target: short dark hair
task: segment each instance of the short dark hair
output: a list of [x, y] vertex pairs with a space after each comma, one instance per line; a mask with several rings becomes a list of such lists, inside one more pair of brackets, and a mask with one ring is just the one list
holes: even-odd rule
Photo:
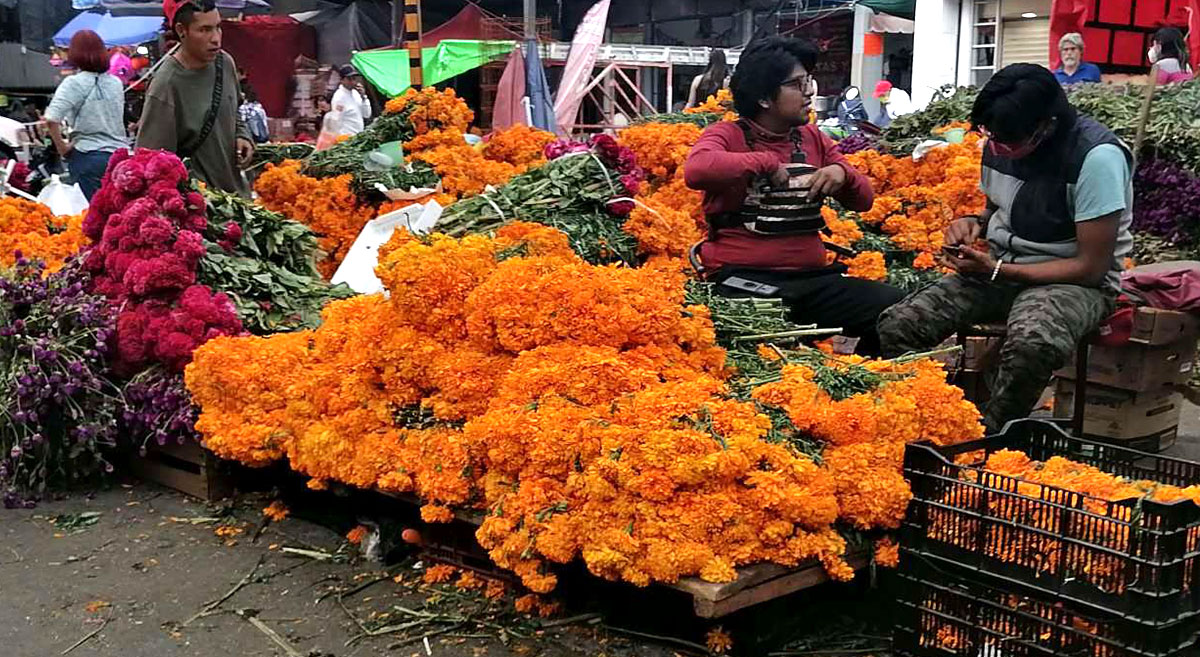
[[1052, 117], [1058, 118], [1060, 127], [1069, 127], [1074, 124], [1076, 115], [1056, 77], [1046, 68], [1037, 64], [1020, 63], [1010, 65], [993, 74], [976, 97], [970, 115], [970, 120], [975, 127], [985, 127], [999, 142], [1008, 143], [1017, 142], [1032, 136], [1043, 123]]
[[1172, 27], [1163, 27], [1156, 31], [1153, 36], [1152, 40], [1160, 45], [1160, 59], [1167, 58], [1174, 58], [1180, 60], [1181, 65], [1186, 63], [1185, 61], [1187, 52], [1182, 33], [1179, 29]]
[[181, 6], [175, 15], [173, 23], [169, 26], [172, 33], [175, 33], [175, 26], [181, 24], [186, 27], [190, 26], [197, 13], [206, 13], [218, 9], [214, 0], [191, 0], [186, 4]]
[[82, 71], [97, 73], [106, 73], [109, 68], [109, 58], [106, 46], [101, 38], [94, 30], [80, 30], [72, 36], [68, 50], [68, 61], [76, 68]]
[[818, 56], [818, 50], [809, 43], [799, 39], [775, 36], [750, 43], [741, 54], [730, 84], [736, 111], [745, 118], [754, 118], [761, 110], [760, 101], [775, 99], [782, 84], [788, 79], [797, 64], [802, 65], [811, 74], [815, 72]]

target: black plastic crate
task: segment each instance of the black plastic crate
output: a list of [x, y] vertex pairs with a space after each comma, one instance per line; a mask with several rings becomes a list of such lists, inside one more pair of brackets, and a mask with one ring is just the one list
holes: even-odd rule
[[956, 575], [930, 567], [917, 558], [902, 554], [900, 568], [893, 580], [897, 593], [896, 623], [893, 635], [893, 653], [913, 657], [1195, 657], [1200, 651], [1196, 642], [1200, 627], [1200, 615], [1152, 629], [1135, 620], [1102, 613], [1083, 613], [1049, 596], [1027, 595], [970, 577]]
[[906, 447], [904, 473], [912, 485], [913, 499], [901, 530], [901, 546], [917, 555], [1022, 583], [1071, 602], [1155, 624], [1164, 624], [1200, 612], [1200, 507], [1187, 499], [1164, 504], [1146, 499], [1109, 502], [1067, 490], [1035, 484], [981, 469], [988, 455], [1002, 449], [1020, 450], [1041, 463], [1057, 455], [1134, 480], [1146, 480], [1183, 487], [1200, 483], [1200, 463], [1134, 451], [1120, 446], [1071, 437], [1052, 422], [1025, 419], [1008, 424], [1002, 434], [950, 447], [916, 444]]

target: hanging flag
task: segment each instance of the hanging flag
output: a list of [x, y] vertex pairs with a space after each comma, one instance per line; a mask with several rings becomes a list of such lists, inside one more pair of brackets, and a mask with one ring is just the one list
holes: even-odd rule
[[519, 47], [512, 52], [499, 82], [492, 112], [492, 132], [503, 130], [517, 124], [523, 124], [527, 123], [523, 100], [526, 94], [526, 84], [525, 61]]
[[526, 93], [530, 101], [532, 126], [546, 131], [555, 131], [557, 126], [555, 121], [556, 109], [550, 98], [549, 86], [541, 60], [536, 39], [528, 39], [525, 44]]
[[579, 25], [573, 38], [567, 62], [558, 90], [554, 106], [555, 114], [558, 118], [559, 133], [565, 136], [573, 129], [582, 99], [585, 94], [584, 90], [595, 64], [598, 50], [604, 35], [610, 0], [600, 0], [587, 13]]

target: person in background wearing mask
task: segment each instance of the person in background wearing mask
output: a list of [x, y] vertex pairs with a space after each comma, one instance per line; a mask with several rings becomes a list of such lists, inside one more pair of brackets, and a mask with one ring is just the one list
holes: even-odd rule
[[869, 180], [846, 161], [830, 138], [808, 120], [813, 87], [811, 71], [817, 66], [818, 52], [812, 45], [796, 39], [773, 37], [751, 43], [744, 51], [731, 82], [734, 106], [741, 118], [736, 121], [715, 123], [706, 129], [692, 149], [684, 166], [687, 186], [704, 192], [703, 206], [709, 231], [707, 239], [698, 246], [698, 258], [708, 280], [716, 282], [715, 291], [726, 296], [762, 296], [782, 298], [789, 310], [789, 318], [796, 323], [842, 328], [847, 335], [860, 338], [858, 350], [868, 354], [879, 352], [875, 324], [880, 311], [903, 298], [901, 291], [885, 284], [842, 276], [844, 269], [827, 267], [826, 252], [819, 226], [797, 220], [766, 233], [744, 212], [748, 193], [755, 180], [768, 179], [776, 190], [792, 181], [786, 164], [802, 162], [816, 168], [809, 181], [809, 203], [830, 195], [849, 210], [867, 211], [875, 200]]
[[337, 113], [339, 123], [338, 136], [355, 135], [364, 130], [366, 120], [372, 117], [372, 107], [363, 87], [361, 74], [351, 65], [345, 65], [340, 69], [341, 81], [339, 87], [333, 96], [331, 103], [333, 111]]
[[[946, 229], [942, 262], [957, 272], [919, 291], [884, 312], [878, 328], [886, 357], [933, 348], [965, 325], [1003, 321], [1008, 325], [990, 401], [983, 410], [988, 431], [999, 431], [1007, 421], [1028, 416], [1043, 393], [1054, 370], [1064, 365], [1080, 340], [1112, 313], [1125, 257], [1132, 250], [1132, 152], [1108, 128], [1076, 112], [1052, 73], [1038, 64], [1012, 64], [993, 75], [980, 92], [971, 110], [971, 123], [988, 137], [982, 160], [981, 187], [988, 199], [982, 216], [961, 218]], [[986, 236], [988, 251], [971, 248], [979, 237]]]
[[[99, 188], [110, 157], [117, 150], [128, 146], [124, 120], [124, 90], [121, 81], [109, 73], [109, 57], [103, 41], [95, 31], [83, 30], [74, 34], [69, 44], [68, 61], [79, 71], [61, 82], [46, 111], [47, 126], [54, 145], [67, 164], [72, 177], [79, 185], [85, 197], [90, 200]], [[72, 138], [69, 143], [63, 136], [63, 124], [70, 125]]]
[[1083, 62], [1084, 43], [1082, 35], [1078, 33], [1069, 33], [1062, 36], [1059, 41], [1059, 50], [1061, 62], [1060, 68], [1053, 73], [1060, 84], [1065, 85], [1080, 83], [1101, 83], [1101, 71], [1094, 63]]
[[1193, 74], [1188, 64], [1188, 55], [1182, 33], [1177, 28], [1165, 27], [1155, 32], [1147, 57], [1150, 63], [1157, 66], [1157, 84], [1167, 84], [1188, 81], [1193, 78]]
[[685, 108], [691, 108], [704, 103], [711, 96], [715, 96], [719, 90], [728, 88], [730, 83], [730, 70], [727, 64], [725, 52], [719, 48], [715, 48], [711, 51], [708, 64], [704, 72], [692, 80], [687, 101]]
[[251, 135], [239, 116], [240, 94], [236, 64], [230, 55], [221, 50], [221, 18], [213, 0], [164, 0], [163, 7], [167, 25], [180, 41], [180, 47], [175, 54], [165, 59], [152, 81], [146, 95], [137, 141], [137, 147], [170, 151], [188, 160], [189, 171], [212, 188], [247, 195], [249, 189], [238, 167], [249, 163], [254, 151]]
[[893, 119], [911, 112], [912, 106], [910, 97], [904, 90], [894, 87], [889, 80], [882, 80], [877, 83], [873, 96], [880, 102], [880, 111], [873, 123], [880, 127], [886, 127]]

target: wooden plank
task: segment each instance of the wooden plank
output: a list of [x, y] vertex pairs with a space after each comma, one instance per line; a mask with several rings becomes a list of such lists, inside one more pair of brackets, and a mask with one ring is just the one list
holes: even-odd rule
[[[829, 578], [821, 564], [813, 564], [806, 568], [794, 569], [781, 576], [745, 589], [731, 596], [718, 600], [708, 600], [697, 597], [693, 599], [694, 613], [701, 618], [718, 618], [755, 605], [827, 582]], [[871, 558], [869, 554], [847, 555], [847, 561], [855, 571], [863, 570], [870, 562]]]

